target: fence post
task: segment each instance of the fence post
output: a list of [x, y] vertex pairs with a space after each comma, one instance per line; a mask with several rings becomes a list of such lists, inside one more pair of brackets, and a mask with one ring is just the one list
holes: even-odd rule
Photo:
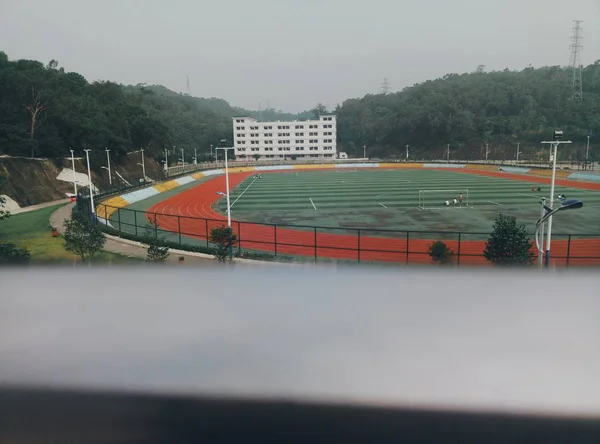
[[569, 265], [570, 257], [571, 239], [571, 235], [569, 233], [568, 237], [568, 241], [566, 259], [566, 267], [570, 266]]
[[137, 210], [134, 210], [134, 220], [135, 236], [139, 235], [138, 234], [137, 219]]
[[237, 222], [238, 226], [238, 253], [241, 257], [241, 226], [239, 221]]
[[273, 226], [274, 230], [274, 254], [276, 258], [277, 256], [277, 225], [275, 225]]
[[461, 234], [459, 231], [458, 236], [458, 240], [457, 257], [457, 265], [460, 265], [461, 247]]
[[406, 233], [406, 265], [410, 264], [409, 263], [409, 249], [410, 237], [410, 233], [408, 230]]
[[208, 223], [208, 219], [205, 219], [206, 227], [206, 243], [207, 249], [209, 246], [209, 238]]
[[314, 227], [314, 256], [316, 262], [317, 256], [317, 227]]
[[358, 263], [360, 263], [361, 259], [361, 231], [359, 228], [357, 231], [357, 235], [358, 259]]
[[178, 220], [178, 231], [179, 243], [181, 246], [182, 242], [181, 225], [181, 216], [179, 215], [177, 216]]
[[121, 221], [120, 208], [117, 209], [118, 216], [118, 220], [119, 232], [122, 231], [121, 228]]

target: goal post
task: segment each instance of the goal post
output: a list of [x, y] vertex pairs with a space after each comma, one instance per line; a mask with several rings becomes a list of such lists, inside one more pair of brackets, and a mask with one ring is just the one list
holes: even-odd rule
[[[418, 199], [418, 204], [420, 209], [428, 209], [445, 208], [446, 206], [445, 202], [449, 201], [449, 207], [462, 208], [469, 206], [469, 189], [440, 189], [436, 190], [428, 189], [423, 190], [419, 190]], [[455, 198], [457, 201], [457, 205], [453, 204]], [[460, 201], [460, 197], [462, 194], [462, 204]]]

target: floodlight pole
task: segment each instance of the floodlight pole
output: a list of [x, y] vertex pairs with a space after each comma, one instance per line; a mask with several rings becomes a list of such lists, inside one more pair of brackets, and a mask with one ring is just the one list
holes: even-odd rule
[[[555, 185], [556, 171], [557, 153], [557, 149], [559, 144], [568, 144], [573, 143], [570, 141], [555, 140], [553, 141], [543, 141], [542, 144], [551, 144], [553, 147], [553, 161], [552, 174], [550, 196], [549, 208], [553, 210]], [[552, 215], [550, 216], [548, 220], [548, 228], [546, 245], [545, 256], [545, 266], [548, 268], [549, 264], [551, 245]]]
[[166, 174], [168, 177], [168, 149], [166, 148], [164, 149], [165, 155], [165, 168]]
[[485, 161], [486, 165], [488, 161], [489, 148], [488, 150], [488, 145], [486, 142], [485, 155]]
[[90, 166], [89, 155], [90, 149], [84, 149], [84, 150], [86, 154], [87, 162], [88, 173], [89, 189], [90, 197], [91, 211], [94, 219], [95, 214], [95, 210], [93, 198], [93, 191], [92, 186], [91, 171]]
[[447, 148], [447, 162], [449, 163], [450, 150], [450, 146], [448, 143]]
[[77, 191], [76, 176], [75, 169], [74, 154], [74, 150], [70, 150], [71, 154], [72, 165], [73, 171], [73, 180], [75, 197], [77, 197]]
[[197, 148], [194, 148], [194, 165], [197, 165]]
[[516, 159], [516, 163], [517, 165], [519, 161], [520, 147], [520, 143], [517, 143]]
[[408, 160], [409, 156], [409, 146], [407, 143], [406, 148], [406, 160]]

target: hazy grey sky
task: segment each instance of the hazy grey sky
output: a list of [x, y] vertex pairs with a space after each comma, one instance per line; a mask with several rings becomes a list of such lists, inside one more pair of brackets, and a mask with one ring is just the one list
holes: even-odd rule
[[230, 0], [226, 1], [188, 0], [0, 0], [0, 47], [11, 59], [28, 58], [47, 62], [54, 57], [66, 70], [80, 72], [90, 81], [100, 79], [129, 84], [141, 83], [162, 84], [176, 91], [185, 91], [188, 74], [193, 95], [221, 97], [238, 106], [257, 108], [259, 104], [294, 112], [307, 109], [320, 102], [333, 106], [347, 98], [378, 92], [383, 76], [388, 78], [393, 91], [450, 72], [468, 72], [483, 64], [489, 69], [521, 69], [530, 63], [535, 66], [568, 64], [572, 19], [584, 20], [583, 65], [600, 59], [600, 0], [373, 0], [366, 2], [343, 0]]

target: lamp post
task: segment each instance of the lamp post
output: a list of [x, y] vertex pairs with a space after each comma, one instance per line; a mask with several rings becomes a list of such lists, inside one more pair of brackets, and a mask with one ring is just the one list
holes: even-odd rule
[[144, 157], [144, 150], [145, 149], [141, 148], [141, 160], [142, 162], [137, 164], [142, 166], [143, 177], [144, 183], [146, 180], [145, 164]]
[[408, 144], [405, 146], [406, 150], [406, 160], [408, 160], [409, 156], [409, 146]]
[[520, 143], [517, 143], [516, 158], [516, 163], [517, 165], [519, 161], [520, 147]]
[[[557, 153], [557, 149], [559, 144], [569, 144], [573, 142], [569, 141], [562, 141], [563, 132], [559, 130], [553, 132], [554, 134], [553, 141], [542, 141], [541, 144], [551, 144], [553, 148], [553, 159], [552, 174], [549, 207], [552, 211], [555, 198], [554, 195], [555, 187], [556, 171]], [[547, 267], [549, 264], [551, 245], [552, 216], [552, 212], [548, 218], [548, 227], [546, 248], [545, 255], [545, 263]]]
[[168, 150], [166, 147], [164, 151], [165, 153], [165, 160], [163, 161], [165, 165], [166, 176], [167, 175], [168, 177]]
[[485, 153], [485, 162], [487, 165], [489, 152], [488, 146], [489, 146], [486, 142]]
[[231, 227], [231, 220], [230, 197], [229, 181], [228, 170], [228, 160], [227, 151], [236, 149], [233, 147], [225, 147], [226, 141], [224, 138], [221, 142], [221, 147], [217, 147], [215, 153], [218, 150], [223, 150], [225, 157], [225, 165], [226, 187], [227, 213], [228, 223], [228, 227]]
[[590, 137], [588, 134], [587, 138], [586, 153], [585, 160], [586, 158], [586, 167], [588, 166], [589, 158], [589, 149], [590, 141]]
[[73, 177], [74, 191], [75, 197], [77, 197], [77, 193], [76, 174], [75, 169], [74, 154], [74, 150], [70, 150], [71, 154], [72, 165], [73, 173]]
[[[543, 227], [546, 220], [551, 221], [554, 214], [561, 211], [583, 208], [583, 202], [576, 199], [570, 199], [563, 202], [558, 208], [554, 209], [545, 205], [542, 199], [542, 215], [536, 224], [535, 239], [538, 251], [543, 251]], [[546, 252], [546, 260], [545, 264], [548, 268], [549, 254], [550, 249], [548, 245]], [[542, 267], [541, 254], [538, 257], [538, 264], [541, 269]], [[547, 241], [549, 246], [550, 236], [550, 225], [549, 223]], [[539, 239], [540, 228], [542, 227], [541, 239], [541, 243]]]
[[90, 166], [89, 155], [90, 149], [84, 149], [86, 156], [87, 160], [88, 176], [89, 185], [90, 201], [91, 206], [92, 218], [93, 220], [95, 217], [95, 210], [93, 198], [93, 191], [92, 186], [91, 171]]
[[197, 165], [197, 148], [194, 148], [194, 165]]
[[182, 168], [182, 172], [184, 171], [185, 167], [185, 161], [184, 152], [184, 148], [181, 148], [181, 151], [182, 155], [181, 153]]
[[112, 188], [112, 177], [111, 173], [110, 156], [110, 151], [107, 147], [105, 150], [107, 155], [107, 159], [108, 169], [107, 167], [109, 178], [109, 184]]
[[450, 150], [450, 146], [448, 143], [447, 148], [447, 162], [449, 163]]

